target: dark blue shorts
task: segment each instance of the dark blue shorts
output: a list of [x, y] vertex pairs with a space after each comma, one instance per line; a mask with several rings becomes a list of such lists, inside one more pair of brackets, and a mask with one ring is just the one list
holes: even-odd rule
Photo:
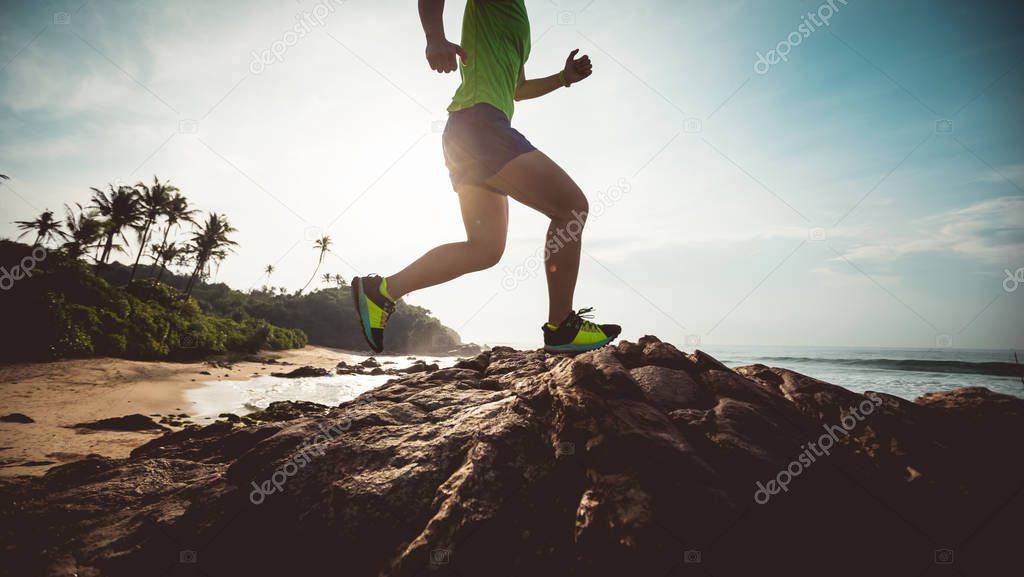
[[502, 111], [488, 104], [483, 103], [450, 113], [442, 137], [443, 152], [453, 187], [457, 190], [463, 185], [487, 186], [484, 181], [496, 173], [510, 161], [520, 155], [537, 149], [523, 135], [512, 127], [509, 120]]

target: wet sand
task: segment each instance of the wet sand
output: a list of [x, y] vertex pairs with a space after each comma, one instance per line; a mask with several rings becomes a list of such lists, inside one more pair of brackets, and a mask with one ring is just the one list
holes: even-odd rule
[[302, 365], [332, 368], [341, 360], [350, 360], [356, 352], [310, 346], [303, 349], [262, 354], [295, 365], [287, 366], [250, 361], [236, 362], [226, 369], [203, 362], [192, 363], [146, 362], [107, 358], [76, 359], [41, 363], [21, 363], [0, 365], [0, 416], [19, 412], [33, 419], [33, 423], [0, 422], [0, 476], [43, 473], [52, 466], [76, 460], [92, 453], [110, 457], [125, 457], [134, 448], [159, 435], [161, 431], [97, 431], [69, 428], [74, 424], [136, 413], [151, 416], [155, 422], [168, 415], [193, 414], [184, 393], [209, 381], [247, 380], [255, 376], [287, 371]]

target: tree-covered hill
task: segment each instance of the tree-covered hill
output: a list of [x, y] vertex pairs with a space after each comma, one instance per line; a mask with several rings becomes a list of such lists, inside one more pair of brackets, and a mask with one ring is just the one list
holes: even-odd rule
[[4, 344], [0, 348], [0, 358], [8, 360], [42, 360], [67, 357], [100, 355], [145, 360], [171, 359], [188, 360], [229, 352], [255, 352], [261, 349], [278, 350], [306, 346], [308, 337], [300, 330], [280, 328], [260, 318], [239, 316], [228, 318], [204, 312], [194, 298], [187, 298], [178, 290], [151, 279], [138, 279], [128, 285], [114, 286], [93, 272], [93, 266], [58, 252], [0, 239], [0, 302], [5, 318]]
[[[226, 352], [301, 347], [307, 343], [360, 350], [367, 348], [351, 304], [351, 292], [339, 274], [324, 273], [321, 277], [328, 287], [308, 292], [334, 242], [329, 235], [316, 239], [312, 247], [320, 254], [315, 268], [303, 287], [291, 293], [283, 287], [266, 287], [245, 293], [223, 284], [209, 284], [220, 263], [236, 250], [235, 229], [225, 214], [199, 212], [176, 186], [155, 176], [150, 183], [108, 185], [105, 189], [92, 187], [87, 203], [66, 204], [63, 220], [48, 208], [30, 220], [14, 221], [22, 236], [33, 238], [31, 246], [0, 239], [0, 303], [12, 329], [3, 336], [11, 344], [0, 346], [0, 359], [41, 359], [71, 356], [104, 355], [142, 359], [193, 358]], [[428, 310], [401, 302], [389, 321], [387, 352], [476, 354], [478, 346], [462, 346], [458, 335], [431, 316]], [[276, 267], [269, 264], [263, 271], [268, 282]], [[127, 257], [128, 265], [116, 261], [117, 254]]]
[[[307, 293], [289, 293], [265, 287], [247, 293], [233, 289], [226, 284], [198, 282], [192, 288], [192, 295], [206, 313], [235, 319], [258, 318], [284, 328], [300, 329], [307, 335], [311, 344], [357, 350], [367, 350], [353, 307], [350, 287], [345, 282], [332, 282], [332, 286]], [[432, 316], [429, 310], [400, 301], [396, 311], [389, 320], [386, 352], [400, 353], [443, 354], [458, 350], [460, 354], [471, 354], [473, 347], [463, 348], [459, 335]], [[116, 262], [97, 272], [114, 285], [126, 283], [131, 269]], [[183, 291], [189, 278], [164, 272], [162, 282]], [[140, 266], [135, 278], [147, 278], [158, 274], [158, 267]]]

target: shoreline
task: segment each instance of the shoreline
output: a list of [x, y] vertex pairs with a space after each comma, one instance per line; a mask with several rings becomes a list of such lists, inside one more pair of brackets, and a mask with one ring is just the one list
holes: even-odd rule
[[[302, 349], [261, 352], [260, 359], [275, 359], [276, 363], [249, 360], [234, 362], [227, 366], [217, 366], [215, 361], [178, 362], [160, 361], [139, 361], [105, 357], [37, 362], [21, 362], [0, 365], [0, 415], [22, 413], [33, 419], [32, 423], [0, 422], [0, 477], [43, 474], [51, 467], [80, 459], [90, 454], [116, 458], [127, 457], [131, 450], [163, 433], [159, 430], [141, 431], [112, 431], [69, 428], [75, 424], [138, 413], [159, 421], [163, 416], [194, 415], [194, 404], [186, 399], [186, 391], [203, 387], [212, 382], [246, 381], [255, 377], [306, 365], [333, 368], [341, 359], [348, 362], [367, 357], [363, 353], [317, 346], [307, 346]], [[162, 424], [177, 431], [183, 427]]]

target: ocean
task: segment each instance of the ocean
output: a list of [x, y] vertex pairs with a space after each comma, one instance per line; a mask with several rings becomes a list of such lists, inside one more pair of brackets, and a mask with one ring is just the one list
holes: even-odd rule
[[[1024, 383], [1020, 378], [1021, 365], [1017, 364], [1011, 350], [996, 350], [932, 348], [796, 347], [773, 346], [709, 346], [701, 348], [730, 367], [758, 364], [789, 369], [857, 392], [878, 391], [913, 400], [925, 393], [950, 390], [967, 386], [982, 386], [998, 392], [1024, 398]], [[1024, 354], [1018, 352], [1019, 361], [1024, 364]], [[1019, 376], [1005, 376], [1014, 372]]]
[[[1019, 376], [1004, 376], [1010, 371], [1020, 371], [1020, 366], [1014, 362], [1013, 351], [1003, 350], [761, 346], [705, 346], [700, 348], [732, 368], [756, 363], [785, 368], [858, 392], [878, 391], [913, 400], [925, 393], [950, 390], [966, 386], [982, 386], [998, 392], [1024, 398], [1024, 384]], [[386, 375], [334, 375], [327, 377], [288, 379], [262, 375], [243, 381], [208, 381], [203, 387], [186, 391], [186, 397], [191, 405], [190, 415], [201, 421], [210, 421], [223, 412], [242, 414], [265, 408], [270, 402], [282, 400], [305, 400], [333, 406], [349, 400], [394, 378]], [[404, 356], [376, 356], [380, 362], [389, 362], [388, 366], [405, 367], [411, 362]], [[451, 357], [419, 357], [428, 362], [437, 362], [441, 367], [450, 366], [457, 360]], [[366, 358], [358, 355], [343, 355], [348, 363], [357, 363]], [[532, 348], [519, 344], [516, 349]]]

